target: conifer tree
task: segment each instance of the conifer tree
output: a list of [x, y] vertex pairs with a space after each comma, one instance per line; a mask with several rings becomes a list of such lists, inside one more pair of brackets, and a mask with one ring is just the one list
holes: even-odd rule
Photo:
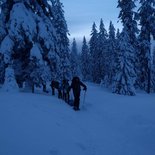
[[152, 84], [151, 82], [152, 85], [152, 89], [155, 93], [155, 46], [153, 49], [153, 56], [152, 60], [153, 58], [152, 63], [152, 75], [151, 73], [152, 77], [151, 76]]
[[15, 78], [14, 70], [10, 64], [6, 69], [5, 72], [5, 79], [4, 83], [2, 87], [3, 90], [7, 92], [18, 92], [18, 88], [19, 90], [18, 85]]
[[101, 18], [100, 23], [97, 44], [98, 47], [96, 51], [96, 76], [97, 78], [98, 76], [97, 81], [99, 84], [103, 78], [105, 83], [106, 81], [106, 80], [109, 68], [108, 69], [109, 65], [107, 61], [109, 56], [107, 52], [108, 50], [108, 46], [107, 42], [108, 44], [107, 39], [108, 35], [106, 30], [102, 19]]
[[75, 39], [74, 37], [72, 44], [71, 52], [70, 56], [71, 68], [72, 77], [77, 76], [81, 75], [80, 74], [80, 67], [79, 69], [80, 65], [79, 67], [80, 62], [79, 61], [79, 57], [77, 48], [77, 44]]
[[115, 31], [114, 24], [113, 26], [112, 22], [110, 22], [109, 29], [109, 34], [108, 41], [107, 45], [108, 44], [107, 59], [106, 58], [108, 68], [107, 73], [107, 77], [106, 82], [105, 82], [107, 86], [111, 86], [112, 85], [112, 81], [114, 76], [115, 68], [115, 64], [114, 64], [117, 53], [116, 48], [116, 44]]
[[82, 76], [84, 81], [90, 81], [91, 79], [91, 68], [90, 55], [89, 48], [87, 44], [86, 38], [84, 36], [83, 41], [81, 55], [81, 68]]
[[136, 8], [135, 1], [137, 0], [118, 0], [118, 8], [122, 9], [120, 11], [119, 18], [121, 21], [124, 27], [125, 25], [127, 32], [129, 36], [130, 42], [133, 46], [135, 49], [137, 46], [137, 39], [136, 35], [137, 35], [139, 31], [137, 27], [137, 13], [133, 10]]
[[2, 9], [4, 6], [4, 2], [2, 1], [0, 1], [0, 42], [3, 40], [6, 34], [5, 25], [6, 27], [5, 22], [5, 17], [3, 11], [2, 13]]
[[[134, 48], [135, 54], [134, 59], [137, 60], [133, 62], [135, 63], [134, 66], [136, 74], [137, 78], [138, 76], [138, 70], [139, 66], [138, 61], [139, 53], [139, 49], [138, 45], [139, 45], [138, 41], [137, 36], [139, 32], [137, 25], [138, 16], [136, 11], [135, 10], [136, 6], [135, 2], [138, 0], [118, 0], [118, 6], [121, 10], [120, 11], [119, 18], [121, 21], [123, 25], [124, 26], [126, 27], [128, 35], [129, 35], [130, 41], [130, 42]], [[136, 86], [138, 82], [138, 78], [136, 81]]]
[[121, 9], [119, 16], [120, 19], [123, 25], [123, 30], [119, 37], [117, 51], [118, 52], [117, 57], [117, 61], [115, 61], [115, 64], [117, 67], [115, 71], [115, 75], [114, 80], [115, 78], [113, 85], [113, 92], [115, 93], [127, 95], [135, 95], [135, 89], [134, 87], [136, 75], [135, 68], [135, 49], [134, 40], [136, 39], [135, 35], [137, 31], [136, 32], [137, 29], [135, 25], [136, 21], [134, 19], [134, 14], [133, 10], [135, 6], [135, 4], [133, 0], [118, 0], [118, 7], [122, 8]]
[[54, 11], [53, 16], [53, 20], [54, 26], [56, 30], [57, 36], [58, 51], [57, 51], [60, 57], [59, 71], [58, 76], [62, 78], [59, 78], [62, 80], [64, 78], [70, 78], [70, 70], [69, 53], [69, 41], [68, 37], [69, 33], [66, 21], [64, 15], [63, 4], [59, 1], [61, 0], [53, 0], [53, 5], [52, 7]]
[[91, 74], [93, 82], [100, 82], [98, 78], [99, 78], [98, 75], [99, 74], [98, 71], [97, 58], [98, 60], [97, 53], [96, 55], [98, 48], [98, 33], [96, 28], [96, 24], [94, 22], [93, 24], [91, 33], [91, 37], [89, 42], [90, 48], [90, 59], [92, 68], [91, 70]]
[[3, 84], [4, 83], [5, 73], [5, 65], [4, 58], [3, 54], [0, 53], [0, 84]]
[[134, 49], [130, 42], [130, 38], [128, 34], [126, 29], [124, 28], [121, 34], [120, 35], [118, 43], [118, 51], [119, 53], [117, 55], [117, 62], [115, 62], [116, 66], [116, 73], [114, 78], [113, 85], [112, 90], [113, 88], [113, 93], [121, 94], [126, 95], [135, 95], [135, 90], [134, 86], [136, 74], [135, 73], [134, 68], [133, 64], [134, 65], [133, 59], [134, 55]]
[[117, 29], [115, 41], [115, 49], [113, 55], [114, 53], [113, 58], [113, 62], [112, 60], [113, 64], [113, 71], [112, 84], [111, 86], [113, 87], [113, 83], [116, 75], [117, 75], [117, 67], [116, 67], [118, 64], [118, 59], [120, 54], [119, 47], [119, 38], [121, 34], [120, 30], [118, 29]]
[[141, 84], [141, 88], [145, 90], [148, 93], [150, 93], [151, 89], [151, 45], [151, 36], [152, 34], [155, 39], [155, 26], [154, 28], [155, 22], [155, 10], [154, 5], [155, 7], [155, 1], [153, 0], [140, 0], [140, 7], [138, 11], [139, 11], [140, 23], [141, 27], [140, 36], [140, 58], [139, 63], [140, 61], [140, 70], [139, 79]]
[[[11, 64], [15, 71], [15, 76], [17, 80], [18, 84], [22, 85], [23, 82], [26, 81], [29, 74], [28, 67], [31, 61], [30, 55], [33, 45], [37, 44], [41, 50], [42, 59], [50, 68], [51, 72], [48, 74], [52, 74], [52, 78], [57, 77], [62, 73], [68, 74], [70, 72], [67, 70], [69, 67], [65, 70], [60, 66], [69, 66], [69, 61], [67, 58], [69, 57], [68, 51], [69, 43], [67, 36], [68, 31], [63, 12], [60, 12], [61, 8], [59, 8], [60, 1], [52, 0], [51, 1], [54, 6], [52, 6], [45, 0], [38, 0], [34, 1], [30, 0], [5, 0], [2, 4], [0, 15], [0, 19], [2, 19], [0, 22], [0, 53], [4, 54], [4, 59], [6, 64]], [[22, 12], [21, 14], [18, 12]]]
[[[153, 64], [153, 66], [155, 67], [155, 47], [153, 48], [153, 54], [152, 54], [153, 56], [152, 56], [152, 64]], [[155, 69], [155, 68], [154, 68]]]
[[42, 54], [42, 50], [41, 48], [38, 44], [34, 44], [32, 49], [31, 50], [30, 60], [27, 70], [28, 68], [28, 77], [26, 77], [30, 80], [27, 82], [31, 83], [29, 85], [31, 86], [32, 90], [32, 92], [34, 92], [34, 88], [35, 86], [37, 87], [41, 87], [42, 85], [46, 85], [46, 82], [49, 82], [51, 80], [50, 71], [49, 67], [46, 64], [44, 60], [43, 62], [43, 58], [41, 52]]
[[116, 39], [118, 39], [120, 35], [120, 30], [118, 28], [116, 34]]

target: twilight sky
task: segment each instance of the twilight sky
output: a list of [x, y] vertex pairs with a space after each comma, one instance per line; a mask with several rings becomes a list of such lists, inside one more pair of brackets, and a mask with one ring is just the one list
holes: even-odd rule
[[76, 40], [83, 38], [84, 34], [87, 38], [90, 35], [93, 22], [95, 22], [98, 28], [101, 17], [102, 18], [106, 28], [108, 31], [109, 24], [111, 19], [116, 29], [117, 28], [121, 27], [121, 23], [119, 22], [118, 24], [117, 20], [118, 21], [119, 10], [117, 7], [117, 0], [61, 0], [64, 6], [65, 16], [68, 26], [69, 31], [71, 35], [71, 36], [69, 37], [74, 38], [75, 36]]

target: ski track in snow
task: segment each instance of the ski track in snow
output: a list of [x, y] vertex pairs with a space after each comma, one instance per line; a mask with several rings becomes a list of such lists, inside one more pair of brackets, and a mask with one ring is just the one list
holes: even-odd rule
[[51, 92], [48, 94], [42, 94], [39, 92], [32, 94], [27, 92], [11, 93], [0, 92], [0, 125], [1, 123], [0, 132], [0, 155], [103, 155], [155, 155], [155, 112], [154, 114], [155, 107], [155, 94], [148, 95], [144, 93], [139, 93], [134, 97], [122, 96], [110, 93], [106, 89], [102, 88], [97, 85], [88, 83], [88, 90], [86, 94], [85, 103], [83, 103], [84, 91], [81, 92], [81, 110], [76, 112], [68, 105], [61, 100], [57, 99], [57, 96], [52, 97]]

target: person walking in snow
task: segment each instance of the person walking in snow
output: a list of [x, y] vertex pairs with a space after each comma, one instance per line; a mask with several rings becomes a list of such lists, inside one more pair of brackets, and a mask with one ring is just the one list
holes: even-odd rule
[[57, 89], [58, 93], [58, 98], [62, 98], [62, 87], [61, 82], [60, 82], [53, 80], [52, 80], [50, 85], [52, 89], [52, 95], [55, 95], [55, 89]]
[[81, 82], [79, 78], [80, 77], [75, 76], [77, 77], [73, 77], [71, 85], [69, 88], [69, 92], [72, 88], [73, 92], [74, 98], [74, 110], [81, 110], [79, 108], [80, 100], [80, 96], [81, 86], [84, 88], [82, 89], [86, 91], [87, 89], [86, 85]]
[[68, 92], [69, 86], [69, 80], [65, 79], [63, 79], [62, 84], [62, 96], [63, 100], [67, 103], [69, 103], [69, 90]]

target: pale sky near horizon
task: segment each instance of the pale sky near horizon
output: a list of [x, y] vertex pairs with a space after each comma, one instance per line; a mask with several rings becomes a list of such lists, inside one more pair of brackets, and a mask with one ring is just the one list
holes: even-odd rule
[[76, 40], [81, 40], [85, 35], [88, 39], [89, 38], [91, 31], [93, 22], [95, 22], [97, 26], [97, 28], [99, 27], [100, 19], [102, 18], [104, 23], [107, 30], [108, 32], [108, 29], [110, 21], [112, 21], [116, 29], [119, 28], [121, 28], [121, 24], [120, 20], [118, 23], [119, 8], [117, 8], [117, 0], [61, 0], [64, 6], [65, 16], [70, 34], [70, 38], [76, 38]]

